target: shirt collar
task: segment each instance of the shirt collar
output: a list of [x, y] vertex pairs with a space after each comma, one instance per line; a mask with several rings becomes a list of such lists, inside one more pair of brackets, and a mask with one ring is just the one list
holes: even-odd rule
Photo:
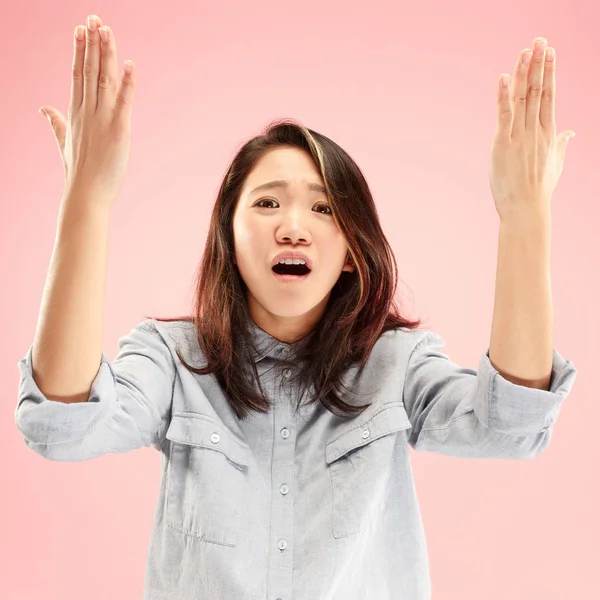
[[265, 357], [282, 358], [289, 353], [294, 344], [286, 343], [275, 338], [259, 327], [250, 318], [249, 327], [250, 334], [255, 348], [250, 347], [250, 353], [255, 363], [257, 363]]

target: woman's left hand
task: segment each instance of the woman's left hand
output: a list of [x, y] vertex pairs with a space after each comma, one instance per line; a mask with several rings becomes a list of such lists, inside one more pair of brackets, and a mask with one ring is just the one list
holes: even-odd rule
[[[501, 220], [513, 218], [519, 219], [523, 213], [549, 215], [551, 198], [562, 171], [568, 141], [574, 134], [571, 129], [556, 135], [555, 110], [555, 60], [553, 48], [546, 48], [546, 39], [536, 38], [533, 44], [533, 56], [529, 65], [522, 63], [522, 57], [532, 53], [531, 48], [521, 52], [514, 70], [510, 86], [503, 87], [501, 75], [498, 97], [498, 124], [492, 146], [490, 166], [490, 184], [496, 207]], [[541, 48], [534, 45], [538, 39], [542, 41]]]

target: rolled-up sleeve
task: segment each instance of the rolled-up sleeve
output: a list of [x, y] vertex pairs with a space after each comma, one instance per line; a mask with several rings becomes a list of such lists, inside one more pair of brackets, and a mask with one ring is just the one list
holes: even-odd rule
[[27, 446], [45, 458], [60, 461], [82, 461], [108, 453], [123, 452], [150, 445], [159, 448], [170, 417], [175, 371], [175, 366], [170, 350], [151, 319], [146, 319], [118, 340], [118, 356], [110, 363], [103, 350], [100, 365], [86, 402], [65, 403], [48, 399], [40, 391], [32, 375], [32, 345], [18, 364], [20, 375], [17, 405], [15, 411], [15, 422]]
[[409, 442], [414, 449], [434, 452], [451, 456], [479, 458], [530, 459], [537, 457], [548, 445], [563, 401], [568, 397], [574, 383], [577, 371], [571, 362], [565, 359], [554, 348], [550, 390], [542, 390], [519, 385], [506, 380], [493, 366], [489, 358], [489, 348], [481, 357], [478, 370], [457, 365], [442, 350], [445, 343], [442, 337], [434, 332], [428, 333], [413, 349], [408, 363], [403, 395], [406, 410], [412, 425]]

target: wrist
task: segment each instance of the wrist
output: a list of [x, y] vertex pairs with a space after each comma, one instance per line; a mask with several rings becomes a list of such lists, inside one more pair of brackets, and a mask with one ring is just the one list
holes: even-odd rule
[[543, 232], [548, 231], [551, 227], [551, 215], [549, 211], [535, 208], [523, 208], [513, 212], [509, 215], [505, 215], [500, 218], [500, 226], [502, 229], [534, 231], [539, 231]]

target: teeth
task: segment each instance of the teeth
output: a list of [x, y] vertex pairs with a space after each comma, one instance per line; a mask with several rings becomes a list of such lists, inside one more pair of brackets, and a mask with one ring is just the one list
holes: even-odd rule
[[285, 260], [280, 260], [278, 264], [285, 264], [289, 265], [294, 264], [296, 265], [301, 264], [306, 264], [305, 260], [299, 259], [283, 259]]

